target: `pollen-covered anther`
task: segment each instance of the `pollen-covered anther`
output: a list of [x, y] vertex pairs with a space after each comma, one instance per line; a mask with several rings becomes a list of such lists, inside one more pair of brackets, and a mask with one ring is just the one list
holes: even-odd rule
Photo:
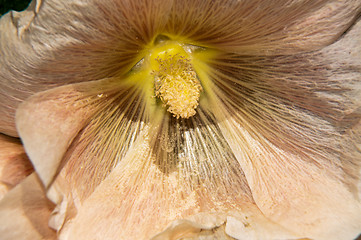
[[192, 66], [189, 59], [179, 54], [172, 55], [167, 53], [162, 56], [155, 59], [158, 63], [159, 69], [153, 70], [152, 74], [155, 76], [155, 80], [154, 84], [155, 88], [155, 96], [160, 98], [164, 105], [168, 107], [167, 111], [173, 114], [174, 117], [188, 118], [194, 116], [196, 113], [196, 109], [199, 103], [200, 94], [203, 90], [199, 80], [198, 81], [197, 75]]

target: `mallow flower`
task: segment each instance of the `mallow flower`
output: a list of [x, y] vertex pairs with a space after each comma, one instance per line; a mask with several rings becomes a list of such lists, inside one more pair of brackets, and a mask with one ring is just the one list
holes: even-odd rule
[[361, 186], [360, 182], [361, 136], [361, 23], [357, 21], [361, 11], [361, 0], [69, 0], [34, 1], [25, 12], [9, 12], [0, 19], [0, 129], [3, 134], [20, 138], [34, 168], [34, 173], [8, 192], [0, 203], [0, 234], [3, 239], [309, 239], [354, 239], [361, 231]]

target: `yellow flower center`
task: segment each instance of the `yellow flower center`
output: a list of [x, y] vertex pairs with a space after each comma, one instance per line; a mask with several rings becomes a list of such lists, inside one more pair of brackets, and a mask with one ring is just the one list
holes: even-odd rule
[[196, 110], [200, 102], [202, 90], [209, 91], [209, 85], [207, 61], [215, 56], [215, 52], [209, 49], [188, 44], [182, 40], [172, 40], [167, 38], [159, 40], [155, 39], [152, 43], [144, 48], [139, 54], [138, 61], [129, 72], [127, 78], [129, 83], [134, 84], [138, 84], [144, 90], [147, 96], [159, 99], [162, 103], [163, 107], [176, 118], [190, 118], [196, 114]]
[[191, 61], [187, 54], [180, 45], [170, 44], [172, 45], [166, 44], [166, 45], [154, 50], [151, 55], [150, 62], [152, 71], [151, 73], [154, 77], [154, 82], [155, 96], [160, 98], [166, 107], [167, 105], [167, 111], [173, 114], [174, 117], [188, 118], [194, 116], [196, 113], [195, 109], [197, 108], [201, 91], [203, 90], [197, 75], [192, 66]]

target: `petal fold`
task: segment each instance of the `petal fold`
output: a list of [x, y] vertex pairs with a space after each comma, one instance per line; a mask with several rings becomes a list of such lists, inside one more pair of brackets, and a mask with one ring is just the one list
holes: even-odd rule
[[98, 108], [103, 97], [95, 95], [85, 95], [90, 91], [103, 88], [103, 84], [106, 80], [97, 82], [74, 84], [56, 88], [36, 94], [23, 103], [18, 109], [16, 118], [17, 128], [23, 142], [25, 148], [33, 164], [36, 171], [45, 185], [48, 186], [57, 172], [64, 155], [74, 138], [84, 125]]
[[32, 174], [8, 193], [0, 202], [0, 231], [1, 239], [6, 240], [22, 239], [23, 240], [32, 240], [36, 239], [53, 240], [57, 239], [55, 231], [54, 231], [48, 227], [48, 221], [52, 210], [54, 206], [45, 196], [45, 191], [41, 182], [36, 174]]
[[[78, 11], [77, 8], [88, 6], [89, 2], [84, 2], [75, 0], [63, 1], [54, 1], [50, 0], [46, 1], [34, 0], [29, 6], [27, 10], [20, 12], [10, 12], [1, 17], [0, 24], [0, 94], [0, 132], [13, 136], [18, 136], [15, 125], [15, 111], [20, 103], [33, 94], [42, 91], [58, 86], [81, 81], [72, 73], [74, 66], [69, 61], [68, 55], [62, 57], [56, 56], [56, 52], [61, 52], [64, 47], [71, 45], [80, 40], [71, 34], [77, 32], [81, 35], [80, 31], [86, 31], [86, 21], [79, 20], [85, 15]], [[90, 6], [85, 12], [91, 14], [93, 13]], [[94, 80], [94, 78], [85, 77], [82, 81], [89, 80]], [[78, 68], [75, 72], [85, 71]], [[60, 62], [63, 62], [63, 67], [60, 67]], [[57, 14], [62, 11], [61, 15]]]
[[0, 134], [0, 199], [2, 199], [5, 194], [19, 183], [26, 177], [33, 172], [33, 168], [31, 163], [27, 156], [23, 147], [20, 140], [13, 138]]

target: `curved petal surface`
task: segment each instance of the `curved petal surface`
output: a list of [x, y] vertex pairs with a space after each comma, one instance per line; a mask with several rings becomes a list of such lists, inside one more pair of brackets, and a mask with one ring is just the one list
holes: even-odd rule
[[50, 184], [58, 170], [60, 163], [73, 140], [77, 134], [89, 120], [89, 119], [98, 109], [102, 104], [102, 97], [96, 94], [89, 96], [87, 92], [103, 89], [105, 80], [103, 81], [75, 84], [56, 88], [36, 94], [23, 103], [17, 111], [17, 128], [23, 142], [25, 148], [36, 170], [46, 187]]
[[[360, 112], [360, 81], [361, 77], [360, 64], [360, 23], [357, 23], [341, 40], [330, 46], [319, 51], [291, 56], [285, 58], [252, 57], [254, 65], [243, 58], [234, 57], [233, 61], [239, 63], [237, 68], [224, 67], [213, 73], [215, 98], [213, 106], [219, 106], [215, 111], [222, 131], [245, 173], [256, 204], [265, 215], [288, 229], [297, 230], [297, 234], [316, 239], [353, 239], [359, 234], [361, 227], [361, 206], [358, 187], [360, 180], [359, 172], [361, 155], [359, 150], [360, 140], [357, 136], [361, 117]], [[254, 67], [264, 65], [261, 69]]]
[[34, 171], [31, 163], [27, 156], [23, 147], [20, 140], [13, 138], [0, 134], [0, 199], [12, 188], [22, 181], [23, 179]]
[[[229, 224], [227, 231], [236, 236], [252, 236], [248, 239], [257, 239], [262, 236], [256, 233], [257, 227], [262, 229], [265, 239], [270, 239], [280, 237], [297, 239], [297, 235], [289, 232], [281, 227], [262, 217], [262, 213], [253, 205], [252, 200], [242, 197], [243, 193], [224, 192], [238, 185], [232, 173], [228, 172], [234, 182], [227, 182], [227, 179], [217, 179], [217, 171], [225, 172], [226, 166], [223, 171], [217, 166], [204, 178], [198, 176], [198, 181], [205, 183], [201, 184], [196, 181], [197, 176], [185, 175], [191, 173], [192, 165], [187, 169], [182, 168], [180, 163], [177, 170], [165, 174], [163, 170], [168, 168], [167, 164], [162, 166], [153, 163], [159, 162], [152, 152], [150, 144], [154, 131], [151, 127], [139, 135], [136, 143], [107, 177], [84, 202], [73, 220], [66, 223], [61, 233], [61, 239], [77, 239], [81, 237], [89, 238], [126, 239], [130, 236], [139, 239], [148, 239], [153, 236], [157, 239], [176, 239], [198, 235], [201, 230], [210, 230], [223, 225], [228, 215]], [[190, 164], [196, 164], [197, 158], [193, 159], [183, 159]], [[246, 229], [236, 228], [251, 223], [252, 227]], [[195, 133], [188, 134], [199, 139]], [[203, 163], [205, 168], [211, 164]], [[197, 170], [197, 166], [193, 166], [193, 170]], [[229, 211], [238, 212], [233, 214]], [[184, 219], [174, 221], [174, 219]]]
[[57, 239], [55, 231], [54, 231], [48, 227], [48, 221], [52, 210], [54, 206], [45, 196], [45, 189], [36, 174], [32, 174], [8, 193], [0, 203], [0, 229], [1, 239], [6, 240], [22, 239], [27, 240], [41, 239], [48, 240], [53, 240]]

